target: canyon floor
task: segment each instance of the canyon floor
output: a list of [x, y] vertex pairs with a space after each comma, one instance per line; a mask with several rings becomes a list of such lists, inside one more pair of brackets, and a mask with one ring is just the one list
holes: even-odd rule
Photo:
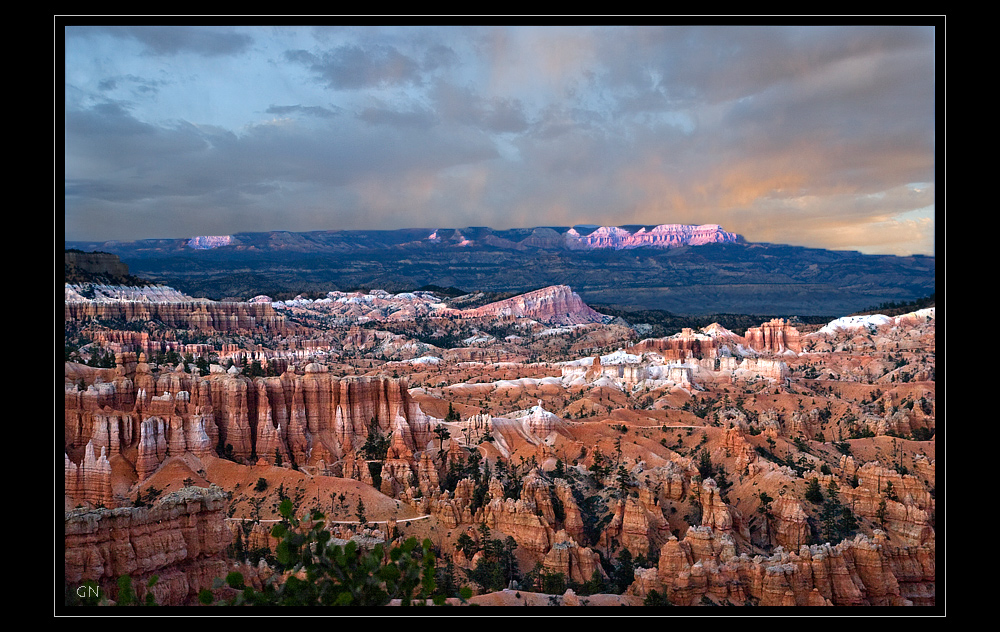
[[458, 589], [467, 585], [479, 605], [780, 606], [936, 606], [936, 309], [849, 317], [809, 327], [776, 318], [737, 334], [717, 325], [644, 339], [642, 325], [596, 313], [565, 285], [491, 302], [486, 295], [449, 297], [428, 292], [332, 292], [321, 298], [217, 302], [187, 297], [173, 289], [66, 285], [64, 410], [66, 595], [89, 580], [112, 601], [119, 598], [118, 577], [127, 576], [160, 604], [195, 607], [205, 589], [223, 596], [213, 581], [236, 569], [258, 588], [294, 572], [275, 559], [280, 539], [270, 534], [287, 500], [297, 516], [322, 511], [334, 541], [393, 546], [410, 537], [431, 541], [437, 568], [436, 595], [461, 604]]

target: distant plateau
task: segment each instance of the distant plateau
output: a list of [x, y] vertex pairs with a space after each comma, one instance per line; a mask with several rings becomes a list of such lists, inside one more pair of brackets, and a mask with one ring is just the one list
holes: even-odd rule
[[522, 292], [553, 285], [570, 285], [587, 304], [613, 305], [625, 309], [659, 309], [678, 314], [743, 313], [808, 316], [845, 314], [887, 302], [909, 301], [935, 293], [935, 257], [922, 256], [865, 255], [854, 251], [835, 251], [787, 245], [749, 242], [717, 225], [690, 226], [669, 224], [657, 226], [599, 226], [545, 227], [504, 230], [476, 227], [458, 229], [422, 228], [376, 231], [265, 232], [126, 242], [66, 242], [66, 248], [114, 253], [139, 277], [170, 285], [190, 294], [216, 300], [278, 294], [378, 288], [397, 293], [430, 285], [467, 291]]

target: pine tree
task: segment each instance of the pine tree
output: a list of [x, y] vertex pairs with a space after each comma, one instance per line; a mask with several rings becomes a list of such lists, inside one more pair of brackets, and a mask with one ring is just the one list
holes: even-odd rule
[[819, 504], [823, 502], [824, 498], [817, 478], [813, 477], [810, 481], [805, 493], [805, 499], [815, 504]]
[[355, 513], [361, 526], [367, 525], [367, 519], [365, 513], [365, 507], [363, 502], [361, 498], [359, 498], [357, 504], [356, 511]]
[[839, 503], [831, 499], [825, 502], [821, 514], [821, 519], [823, 527], [823, 535], [827, 542], [834, 543], [840, 539], [840, 530], [839, 519], [841, 515], [842, 508]]
[[885, 498], [882, 498], [876, 512], [876, 517], [879, 521], [880, 527], [884, 529], [888, 517], [887, 502]]

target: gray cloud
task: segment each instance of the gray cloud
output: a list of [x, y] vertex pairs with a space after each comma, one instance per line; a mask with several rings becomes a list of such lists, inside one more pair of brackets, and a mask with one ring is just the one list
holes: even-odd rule
[[292, 105], [286, 106], [272, 105], [264, 111], [270, 114], [287, 115], [300, 114], [308, 116], [326, 119], [339, 115], [339, 108], [336, 110], [319, 106], [312, 106]]
[[516, 99], [499, 97], [484, 98], [474, 90], [439, 81], [430, 92], [437, 112], [444, 119], [498, 133], [519, 132], [527, 130], [529, 125], [523, 103]]
[[66, 112], [67, 176], [65, 183], [67, 232], [72, 227], [93, 234], [124, 227], [77, 220], [104, 204], [162, 207], [170, 199], [171, 214], [160, 219], [148, 219], [142, 229], [157, 235], [173, 235], [203, 221], [206, 210], [232, 205], [231, 217], [237, 208], [263, 217], [270, 213], [272, 222], [287, 212], [288, 221], [297, 226], [301, 202], [291, 202], [293, 210], [281, 210], [274, 205], [290, 203], [285, 196], [294, 191], [324, 191], [327, 198], [341, 198], [364, 195], [371, 183], [382, 182], [376, 190], [392, 182], [497, 158], [497, 151], [488, 137], [469, 128], [371, 125], [364, 121], [338, 118], [338, 125], [312, 124], [290, 120], [254, 125], [238, 135], [226, 130], [183, 122], [155, 125], [139, 121], [118, 103], [103, 103], [95, 107]]
[[345, 45], [316, 54], [303, 50], [287, 50], [284, 57], [289, 61], [304, 65], [330, 88], [340, 90], [356, 90], [387, 85], [398, 85], [417, 84], [421, 82], [421, 65], [392, 46], [384, 45]]
[[111, 76], [97, 82], [97, 90], [101, 92], [112, 92], [119, 89], [130, 89], [133, 94], [137, 93], [141, 95], [148, 96], [158, 92], [169, 82], [162, 80], [158, 80], [141, 77], [130, 74]]
[[106, 26], [102, 27], [66, 27], [66, 37], [90, 36], [101, 32], [117, 38], [134, 40], [142, 45], [147, 55], [173, 55], [188, 53], [209, 57], [241, 54], [247, 51], [254, 40], [248, 35], [234, 32], [230, 29], [193, 26]]
[[437, 119], [433, 112], [422, 108], [415, 109], [408, 111], [398, 111], [386, 108], [368, 107], [359, 113], [358, 118], [372, 125], [387, 125], [401, 127], [411, 127], [425, 129], [436, 124]]

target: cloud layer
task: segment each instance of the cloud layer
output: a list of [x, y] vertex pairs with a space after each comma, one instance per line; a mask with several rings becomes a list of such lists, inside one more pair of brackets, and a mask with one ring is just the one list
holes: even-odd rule
[[599, 224], [718, 223], [748, 239], [892, 254], [934, 253], [935, 33], [933, 27], [505, 27], [449, 28], [77, 27], [66, 28], [65, 121], [65, 226], [67, 240], [137, 239], [272, 230]]

